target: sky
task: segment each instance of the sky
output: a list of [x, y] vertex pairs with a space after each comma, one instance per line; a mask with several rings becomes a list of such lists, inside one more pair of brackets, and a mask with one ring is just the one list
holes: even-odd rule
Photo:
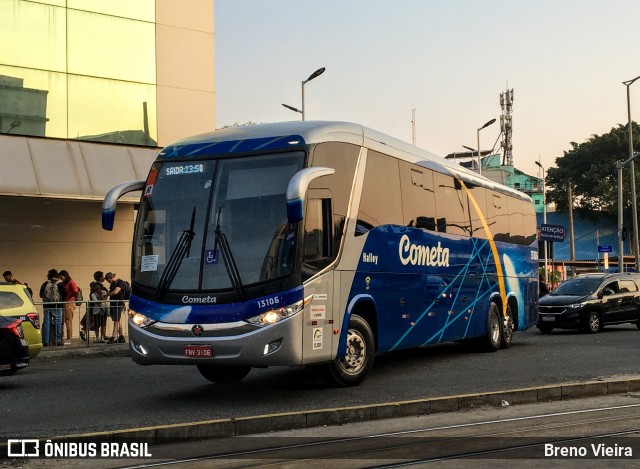
[[[281, 102], [301, 108], [301, 82], [320, 67], [326, 67], [325, 73], [305, 85], [305, 120], [338, 120], [358, 123], [411, 143], [412, 139], [412, 112], [415, 108], [416, 145], [439, 155], [465, 151], [464, 146], [476, 148], [477, 129], [494, 117], [499, 121], [481, 131], [481, 149], [490, 150], [499, 137], [500, 93], [513, 88], [513, 158], [515, 167], [531, 175], [541, 175], [534, 161], [538, 159], [547, 170], [575, 143], [580, 143], [628, 122], [626, 88], [621, 82], [640, 76], [640, 1], [634, 0], [446, 0], [215, 0], [216, 127], [237, 123], [300, 120], [300, 115], [281, 106]], [[640, 80], [630, 87], [632, 120], [640, 121]]]

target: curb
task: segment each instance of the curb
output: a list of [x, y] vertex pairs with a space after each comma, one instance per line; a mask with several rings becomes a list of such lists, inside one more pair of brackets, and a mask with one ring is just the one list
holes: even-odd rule
[[74, 442], [99, 439], [103, 441], [143, 440], [155, 445], [166, 443], [175, 443], [177, 439], [199, 439], [220, 438], [330, 425], [335, 425], [392, 418], [398, 418], [461, 410], [488, 405], [500, 406], [504, 400], [511, 404], [525, 404], [640, 391], [640, 378], [598, 380], [502, 391], [377, 404], [326, 409], [213, 420], [84, 434], [68, 435], [50, 439], [54, 441], [70, 441]]
[[116, 344], [103, 347], [76, 347], [52, 351], [46, 350], [41, 351], [37, 356], [31, 359], [32, 364], [49, 363], [56, 362], [61, 360], [89, 358], [120, 357], [130, 357], [129, 343], [125, 344]]

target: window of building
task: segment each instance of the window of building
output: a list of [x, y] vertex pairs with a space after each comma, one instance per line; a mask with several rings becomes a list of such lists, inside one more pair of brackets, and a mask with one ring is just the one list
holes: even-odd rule
[[156, 145], [157, 137], [156, 86], [73, 75], [69, 75], [68, 118], [68, 130], [69, 138], [117, 143], [144, 145]]
[[97, 77], [149, 84], [156, 84], [155, 24], [131, 19], [69, 9], [67, 14], [68, 32], [67, 59], [68, 73], [92, 77]]

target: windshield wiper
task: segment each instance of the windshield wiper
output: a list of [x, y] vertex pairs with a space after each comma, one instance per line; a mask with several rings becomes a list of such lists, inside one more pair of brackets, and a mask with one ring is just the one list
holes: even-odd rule
[[238, 298], [240, 299], [244, 298], [245, 294], [239, 271], [227, 239], [225, 234], [220, 229], [220, 221], [222, 206], [218, 210], [216, 223], [214, 253], [214, 257], [217, 257], [217, 251], [219, 246], [224, 259], [225, 266], [230, 280]]
[[167, 262], [166, 266], [160, 279], [156, 295], [156, 299], [161, 298], [168, 287], [170, 286], [174, 279], [184, 258], [188, 256], [190, 251], [191, 243], [195, 235], [194, 230], [196, 207], [194, 206], [192, 213], [190, 225], [189, 229], [183, 231]]

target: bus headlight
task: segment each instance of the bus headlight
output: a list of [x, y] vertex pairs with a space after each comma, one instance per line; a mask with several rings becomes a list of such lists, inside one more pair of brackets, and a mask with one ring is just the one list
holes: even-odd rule
[[301, 300], [293, 304], [283, 307], [271, 310], [254, 317], [245, 320], [248, 322], [261, 327], [273, 324], [292, 316], [303, 310], [304, 304], [304, 300]]
[[156, 321], [140, 313], [130, 310], [129, 315], [131, 322], [135, 325], [142, 328], [146, 327], [151, 324], [155, 323]]

